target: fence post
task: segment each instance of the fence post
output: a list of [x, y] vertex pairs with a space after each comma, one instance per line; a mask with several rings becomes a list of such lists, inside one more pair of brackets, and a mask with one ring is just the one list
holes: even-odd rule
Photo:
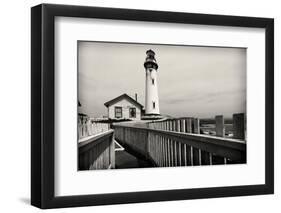
[[180, 122], [181, 126], [180, 124], [181, 127], [180, 132], [185, 132], [185, 120], [184, 119], [180, 119]]
[[233, 114], [233, 138], [240, 139], [245, 139], [245, 114], [243, 113], [239, 113], [237, 114]]
[[193, 122], [194, 120], [194, 133], [196, 134], [200, 134], [200, 119], [198, 118], [194, 118]]
[[177, 120], [175, 119], [173, 119], [173, 131], [177, 132], [175, 131], [177, 131]]
[[188, 133], [192, 133], [192, 118], [187, 118], [186, 121], [186, 132]]
[[224, 120], [223, 115], [219, 115], [215, 116], [215, 122], [216, 128], [215, 126], [216, 132], [216, 136], [223, 137], [225, 137], [225, 133]]
[[181, 132], [181, 120], [179, 119], [176, 120], [177, 124], [177, 130], [175, 131], [180, 132]]
[[112, 134], [110, 149], [110, 158], [111, 168], [114, 169], [115, 167], [115, 144], [114, 137], [115, 139], [114, 135], [115, 133]]
[[193, 165], [202, 165], [201, 150], [202, 149], [194, 148], [193, 149]]

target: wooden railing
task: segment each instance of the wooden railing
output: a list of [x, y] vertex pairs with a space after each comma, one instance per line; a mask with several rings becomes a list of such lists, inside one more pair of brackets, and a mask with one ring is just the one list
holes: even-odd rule
[[[213, 119], [202, 119], [201, 122], [206, 123], [206, 120], [212, 120], [212, 124], [213, 128], [212, 134], [208, 133], [204, 133], [204, 129], [208, 127], [200, 124], [200, 119], [191, 117], [179, 118], [167, 119], [160, 121], [154, 121], [147, 123], [147, 127], [151, 129], [165, 130], [177, 132], [182, 132], [198, 134], [207, 134], [214, 135], [220, 137], [224, 137], [240, 139], [244, 140], [246, 136], [245, 121], [245, 113], [238, 113], [233, 115], [232, 119], [227, 120], [232, 120], [230, 125], [229, 121], [226, 125], [223, 115], [218, 115]], [[226, 126], [232, 126], [231, 131]], [[233, 134], [228, 134], [231, 132]]]
[[78, 122], [78, 138], [80, 139], [88, 136], [100, 134], [100, 133], [108, 131], [110, 129], [110, 125], [107, 123], [92, 122], [91, 120], [82, 120], [81, 118]]
[[151, 129], [165, 130], [179, 132], [194, 133], [198, 134], [200, 133], [199, 120], [200, 119], [188, 117], [186, 118], [181, 118], [167, 119], [160, 121], [155, 121], [147, 123], [147, 127]]
[[[246, 163], [246, 143], [242, 140], [196, 134], [181, 132], [175, 132], [175, 131], [136, 127], [123, 125], [114, 125], [115, 139], [129, 147], [136, 152], [141, 154], [158, 166], [160, 167], [181, 166], [205, 165], [238, 163]], [[168, 124], [169, 125], [176, 126], [175, 121]], [[163, 124], [154, 124], [158, 126]], [[193, 130], [197, 128], [194, 126]]]
[[79, 158], [78, 169], [81, 170], [85, 170], [106, 169], [115, 168], [114, 136], [114, 132], [113, 130], [109, 130], [106, 132], [102, 133], [98, 135], [91, 136], [80, 139], [78, 144], [79, 150]]

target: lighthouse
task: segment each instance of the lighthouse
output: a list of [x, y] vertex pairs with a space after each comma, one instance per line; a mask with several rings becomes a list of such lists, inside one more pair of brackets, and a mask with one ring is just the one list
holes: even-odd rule
[[150, 50], [146, 51], [146, 56], [144, 64], [145, 72], [146, 76], [145, 91], [145, 114], [148, 115], [158, 115], [160, 114], [159, 103], [158, 91], [157, 80], [157, 73], [158, 65], [155, 58], [155, 53], [153, 50], [149, 49]]

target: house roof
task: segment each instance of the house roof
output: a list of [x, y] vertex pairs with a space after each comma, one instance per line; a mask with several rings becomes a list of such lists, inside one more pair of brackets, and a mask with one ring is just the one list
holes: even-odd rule
[[143, 105], [142, 105], [138, 102], [125, 93], [121, 95], [103, 104], [107, 107], [108, 107], [113, 104], [123, 99], [126, 99], [132, 103], [140, 107], [141, 108], [143, 108]]

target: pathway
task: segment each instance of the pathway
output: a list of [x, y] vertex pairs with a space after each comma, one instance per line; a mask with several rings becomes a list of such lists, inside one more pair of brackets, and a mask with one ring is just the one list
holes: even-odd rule
[[138, 158], [132, 154], [130, 153], [119, 144], [116, 141], [115, 146], [115, 168], [117, 169], [136, 168], [143, 168], [152, 167], [151, 163], [148, 161], [143, 160]]

